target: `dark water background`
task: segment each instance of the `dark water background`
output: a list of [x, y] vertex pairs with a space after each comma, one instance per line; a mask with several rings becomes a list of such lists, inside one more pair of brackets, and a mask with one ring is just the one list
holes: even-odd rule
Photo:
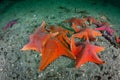
[[[4, 13], [8, 10], [16, 3], [24, 2], [24, 1], [35, 1], [37, 2], [40, 1], [43, 2], [46, 1], [47, 4], [47, 0], [0, 0], [0, 14]], [[95, 2], [95, 5], [96, 3], [102, 2], [104, 7], [106, 4], [110, 4], [113, 5], [114, 7], [120, 8], [120, 0], [86, 0], [86, 1], [92, 1]], [[74, 0], [74, 2], [76, 3], [76, 5], [79, 5], [79, 3], [78, 2], [81, 2], [81, 0]], [[64, 0], [49, 0], [49, 1], [56, 1], [56, 2], [60, 2], [60, 3], [63, 1], [64, 2]], [[69, 1], [72, 2], [73, 0], [66, 0], [66, 1]], [[66, 4], [66, 7], [68, 4]], [[83, 0], [83, 1], [85, 1]], [[53, 4], [51, 3], [51, 4]], [[33, 5], [34, 6], [34, 4]], [[53, 6], [51, 5], [51, 6]], [[28, 6], [29, 6], [29, 5]], [[24, 7], [23, 7], [24, 8]]]
[[[101, 1], [105, 3], [109, 3], [115, 6], [120, 8], [120, 0], [93, 0], [96, 2], [101, 2]], [[0, 0], [0, 3], [4, 2], [8, 2], [11, 1], [11, 3], [21, 2], [22, 1], [26, 1], [24, 0]], [[40, 0], [35, 0], [38, 1], [42, 1]], [[55, 0], [58, 1], [62, 1], [60, 0]], [[80, 1], [78, 0], [74, 0], [75, 1]], [[28, 0], [30, 1], [32, 0]], [[73, 0], [71, 0], [72, 2]], [[46, 0], [46, 1], [47, 1], [48, 0]], [[89, 1], [90, 0], [88, 0], [88, 1]], [[70, 1], [70, 0], [69, 0], [69, 1]]]

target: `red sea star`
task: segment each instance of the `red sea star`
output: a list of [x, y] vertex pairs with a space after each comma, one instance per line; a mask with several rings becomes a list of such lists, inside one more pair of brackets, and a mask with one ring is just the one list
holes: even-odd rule
[[93, 62], [98, 64], [102, 64], [105, 62], [101, 60], [97, 55], [97, 53], [98, 53], [104, 50], [104, 47], [101, 47], [93, 45], [86, 41], [87, 42], [84, 42], [77, 46], [75, 44], [74, 37], [72, 37], [71, 42], [71, 48], [72, 52], [76, 55], [76, 68], [78, 68], [82, 65], [88, 62]]
[[76, 59], [76, 58], [72, 52], [67, 48], [69, 47], [66, 47], [62, 42], [61, 44], [61, 40], [60, 42], [57, 38], [53, 37], [54, 38], [51, 38], [48, 40], [47, 41], [43, 48], [42, 53], [42, 58], [41, 63], [39, 68], [40, 70], [44, 70], [48, 65], [61, 56], [66, 56], [72, 59]]
[[116, 42], [119, 43], [120, 43], [120, 39], [117, 35], [116, 37]]
[[48, 34], [45, 29], [44, 29], [46, 25], [45, 21], [43, 21], [40, 27], [37, 29], [36, 30], [33, 34], [30, 35], [30, 42], [25, 45], [21, 50], [35, 50], [39, 52], [42, 52], [42, 47], [45, 43], [47, 39], [48, 40], [51, 36], [55, 36], [59, 33], [54, 33]]
[[86, 17], [86, 18], [90, 25], [98, 23], [98, 22], [94, 17], [90, 16]]
[[114, 35], [112, 34], [116, 31], [114, 30], [110, 27], [106, 26], [102, 26], [94, 29], [97, 30], [102, 31], [106, 31], [110, 34], [108, 35]]
[[95, 40], [96, 35], [97, 36], [101, 36], [102, 34], [99, 32], [98, 32], [91, 28], [87, 27], [82, 29], [78, 32], [79, 33], [74, 34], [74, 37], [80, 38], [84, 38], [86, 40]]
[[88, 18], [72, 18], [69, 20], [64, 21], [67, 22], [71, 22], [72, 24], [72, 28], [76, 31], [74, 32], [79, 32], [80, 28], [76, 27], [78, 26], [83, 27], [81, 26], [87, 27], [86, 23], [87, 19]]
[[[55, 33], [50, 32], [50, 33], [47, 32], [44, 27], [46, 26], [46, 24], [44, 20], [43, 22], [39, 28], [31, 35], [30, 36], [30, 42], [24, 46], [21, 50], [35, 50], [42, 53], [42, 58], [41, 63], [39, 69], [39, 70], [43, 70], [51, 63], [58, 58], [63, 55], [70, 57], [72, 59], [76, 59], [76, 58], [73, 53], [72, 53], [63, 39], [65, 35], [63, 33], [63, 37], [61, 32], [61, 34], [59, 32], [55, 31], [56, 32], [52, 31]], [[58, 37], [57, 35], [60, 35], [58, 34], [62, 35]]]

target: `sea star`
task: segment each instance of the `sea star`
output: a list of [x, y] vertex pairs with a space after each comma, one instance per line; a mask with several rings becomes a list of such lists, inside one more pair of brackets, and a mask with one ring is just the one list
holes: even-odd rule
[[39, 69], [40, 70], [44, 70], [48, 65], [61, 56], [66, 56], [72, 59], [76, 59], [75, 55], [68, 49], [69, 48], [63, 45], [65, 44], [61, 43], [61, 41], [54, 37], [52, 38], [50, 38], [46, 43], [43, 48], [42, 53], [42, 58], [41, 63]]
[[103, 31], [107, 31], [109, 34], [110, 35], [112, 36], [115, 31], [116, 30], [114, 30], [110, 27], [106, 26], [102, 26], [94, 29], [96, 30]]
[[[31, 36], [30, 34], [30, 42], [24, 46], [21, 50], [35, 50], [41, 53], [42, 54], [42, 58], [41, 63], [39, 69], [40, 70], [44, 70], [48, 65], [61, 56], [67, 56], [72, 59], [76, 59], [76, 58], [73, 53], [72, 53], [68, 47], [69, 46], [64, 45], [66, 44], [62, 38], [64, 38], [65, 35], [63, 34], [60, 32], [60, 33], [56, 31], [55, 32], [51, 30], [51, 32], [47, 32], [45, 28], [46, 24], [45, 21], [43, 21], [40, 27], [37, 29], [36, 30]], [[58, 35], [61, 33], [61, 34], [62, 35], [58, 37], [57, 35]]]
[[68, 34], [72, 34], [70, 31], [65, 29], [60, 26], [50, 26], [49, 28], [49, 32], [56, 33], [54, 32], [59, 32], [59, 33], [56, 37], [65, 45], [66, 45], [70, 44], [70, 40], [67, 35]]
[[10, 21], [1, 29], [3, 30], [7, 30], [7, 29], [12, 27], [13, 25], [17, 23], [19, 19], [17, 17], [17, 19]]
[[35, 50], [39, 52], [42, 52], [42, 48], [46, 41], [52, 36], [55, 36], [59, 33], [54, 33], [48, 34], [50, 33], [46, 32], [45, 28], [46, 24], [44, 20], [41, 25], [38, 29], [36, 29], [34, 33], [30, 35], [30, 39], [29, 43], [28, 43], [20, 50]]
[[105, 62], [103, 61], [97, 56], [97, 52], [98, 53], [104, 50], [104, 47], [101, 47], [90, 44], [88, 41], [82, 43], [77, 46], [75, 45], [74, 36], [71, 38], [71, 49], [74, 54], [75, 54], [76, 58], [76, 66], [74, 67], [78, 68], [82, 65], [88, 62], [93, 62], [98, 64], [102, 64]]
[[116, 37], [116, 42], [119, 43], [120, 43], [120, 39], [117, 35]]
[[74, 37], [80, 38], [84, 38], [86, 40], [95, 40], [96, 35], [97, 36], [101, 36], [102, 34], [99, 32], [98, 32], [91, 28], [87, 27], [82, 29], [79, 31], [79, 32], [74, 34]]
[[98, 22], [94, 17], [90, 16], [86, 17], [86, 18], [90, 25], [98, 23]]
[[69, 20], [64, 21], [67, 22], [71, 22], [72, 24], [72, 28], [76, 31], [74, 32], [79, 32], [80, 31], [80, 27], [79, 29], [78, 26], [83, 27], [81, 26], [87, 27], [86, 23], [87, 19], [85, 18], [76, 18], [74, 17]]

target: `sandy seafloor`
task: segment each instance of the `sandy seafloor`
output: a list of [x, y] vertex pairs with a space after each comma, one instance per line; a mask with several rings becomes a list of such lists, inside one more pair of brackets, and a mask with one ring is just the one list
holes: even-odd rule
[[[103, 1], [87, 0], [42, 0], [23, 0], [16, 2], [12, 2], [8, 1], [6, 2], [0, 3], [0, 80], [120, 80], [120, 49], [116, 48], [107, 41], [104, 37], [100, 37], [101, 41], [94, 42], [95, 44], [106, 47], [105, 51], [99, 53], [100, 58], [106, 62], [105, 64], [99, 65], [92, 63], [87, 63], [78, 69], [74, 69], [74, 61], [66, 57], [62, 56], [55, 61], [51, 64], [43, 71], [38, 71], [39, 63], [41, 59], [41, 57], [38, 52], [34, 51], [23, 51], [19, 50], [29, 41], [29, 35], [33, 33], [36, 27], [37, 28], [41, 23], [44, 19], [47, 23], [52, 24], [59, 24], [66, 19], [73, 17], [80, 17], [85, 14], [78, 13], [80, 11], [87, 11], [88, 13], [87, 15], [93, 16], [93, 17], [97, 18], [101, 16], [102, 15], [104, 15], [108, 17], [110, 21], [109, 21], [112, 26], [111, 27], [116, 30], [116, 35], [117, 33], [120, 37], [120, 8], [110, 5], [112, 4], [101, 2]], [[18, 23], [13, 26], [13, 27], [8, 29], [5, 31], [2, 30], [2, 27], [10, 21], [15, 19], [19, 17]], [[78, 12], [75, 12], [75, 8], [78, 11]], [[65, 9], [62, 8], [64, 7]]]

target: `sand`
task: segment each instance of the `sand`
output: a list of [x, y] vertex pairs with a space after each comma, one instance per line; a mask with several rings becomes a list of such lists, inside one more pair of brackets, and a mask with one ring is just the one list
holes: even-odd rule
[[[118, 7], [114, 6], [109, 3], [105, 3], [101, 1], [97, 0], [96, 2], [93, 0], [64, 0], [66, 1], [60, 0], [30, 0], [22, 1], [24, 0], [18, 1], [16, 0], [16, 2], [5, 1], [1, 3], [0, 4], [0, 80], [119, 80], [120, 78], [120, 49], [116, 48], [107, 41], [104, 37], [100, 37], [101, 41], [94, 42], [95, 44], [106, 47], [105, 51], [104, 51], [99, 54], [100, 58], [106, 62], [106, 63], [101, 65], [97, 65], [93, 63], [88, 63], [84, 64], [81, 68], [77, 69], [74, 68], [74, 61], [66, 57], [62, 56], [55, 61], [51, 64], [43, 71], [38, 71], [39, 63], [41, 59], [41, 57], [38, 52], [34, 51], [23, 51], [19, 50], [29, 41], [29, 35], [33, 33], [36, 28], [41, 24], [42, 20], [44, 20], [49, 24], [59, 24], [63, 22], [65, 20], [72, 17], [81, 17], [85, 15], [89, 15], [94, 17], [96, 18], [100, 18], [101, 16], [105, 16], [108, 18], [112, 28], [116, 30], [116, 34], [120, 36], [120, 10]], [[6, 25], [8, 22], [18, 18], [19, 18], [18, 23], [14, 25], [10, 28], [5, 31], [2, 30], [2, 27]], [[78, 13], [81, 11], [85, 11], [86, 13], [87, 14]]]

